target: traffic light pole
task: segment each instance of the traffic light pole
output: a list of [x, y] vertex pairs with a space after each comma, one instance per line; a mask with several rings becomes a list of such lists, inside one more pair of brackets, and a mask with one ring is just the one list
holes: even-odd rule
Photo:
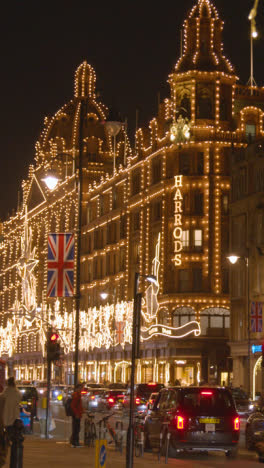
[[138, 295], [138, 283], [140, 275], [139, 273], [135, 273], [134, 286], [134, 304], [133, 311], [132, 334], [132, 339], [131, 362], [131, 367], [130, 390], [130, 401], [129, 420], [129, 424], [127, 434], [127, 439], [126, 462], [126, 468], [133, 468], [134, 456], [134, 399], [135, 393], [134, 389], [135, 381], [135, 367], [137, 354], [139, 346], [137, 339], [139, 340], [139, 336], [140, 330], [138, 330], [138, 315], [140, 312], [138, 309], [139, 304]]
[[47, 355], [47, 398], [46, 417], [46, 431], [45, 429], [46, 439], [50, 438], [49, 437], [49, 415], [50, 398], [51, 380], [51, 361]]

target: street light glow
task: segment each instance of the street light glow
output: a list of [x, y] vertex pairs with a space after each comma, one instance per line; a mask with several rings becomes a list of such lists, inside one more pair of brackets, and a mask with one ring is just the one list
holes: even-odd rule
[[55, 189], [58, 183], [59, 179], [57, 177], [53, 176], [49, 175], [51, 176], [47, 176], [41, 180], [44, 181], [49, 190], [51, 190], [51, 191]]
[[252, 28], [252, 38], [257, 38], [258, 36], [258, 31], [256, 29]]
[[240, 257], [239, 257], [235, 255], [231, 255], [226, 258], [230, 261], [231, 264], [236, 264]]
[[149, 280], [149, 282], [154, 284], [158, 284], [157, 281], [157, 280], [156, 276], [152, 275], [147, 275], [146, 278], [148, 282]]
[[107, 299], [107, 298], [109, 294], [105, 292], [101, 292], [103, 293], [100, 293], [100, 295], [103, 300]]

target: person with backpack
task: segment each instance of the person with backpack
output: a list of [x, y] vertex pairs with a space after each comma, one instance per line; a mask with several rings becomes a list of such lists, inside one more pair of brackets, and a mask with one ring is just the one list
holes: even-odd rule
[[81, 397], [82, 384], [77, 384], [75, 388], [75, 390], [72, 396], [70, 407], [72, 414], [72, 428], [71, 443], [73, 448], [81, 447], [81, 445], [79, 441], [80, 425], [82, 416], [84, 411], [83, 409]]

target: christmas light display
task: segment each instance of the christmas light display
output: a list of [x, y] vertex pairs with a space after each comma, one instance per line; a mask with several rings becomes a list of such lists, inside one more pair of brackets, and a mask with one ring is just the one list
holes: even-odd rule
[[[132, 152], [124, 127], [117, 136], [116, 153], [116, 170], [112, 174], [113, 144], [104, 127], [109, 111], [97, 98], [95, 70], [85, 61], [76, 70], [74, 84], [74, 98], [50, 118], [45, 118], [43, 131], [36, 145], [35, 164], [29, 167], [28, 176], [22, 185], [23, 204], [16, 214], [3, 223], [3, 240], [0, 244], [0, 302], [1, 306], [0, 349], [2, 356], [17, 357], [17, 368], [30, 375], [32, 367], [44, 377], [44, 360], [45, 324], [50, 323], [59, 330], [64, 342], [65, 354], [69, 356], [74, 352], [75, 313], [68, 297], [55, 302], [46, 298], [47, 270], [47, 236], [49, 232], [76, 232], [76, 179], [78, 163], [78, 134], [81, 98], [88, 102], [84, 135], [84, 188], [82, 210], [80, 347], [80, 376], [99, 380], [103, 375], [114, 378], [121, 372], [122, 379], [129, 380], [128, 374], [133, 304], [130, 279], [136, 270], [142, 275], [154, 273], [159, 281], [143, 290], [142, 319], [142, 349], [147, 357], [149, 351], [154, 358], [141, 359], [137, 366], [137, 378], [139, 382], [146, 366], [152, 366], [151, 378], [161, 379], [159, 366], [164, 366], [163, 379], [169, 379], [169, 363], [153, 354], [157, 347], [167, 349], [172, 341], [187, 336], [199, 356], [203, 354], [199, 340], [201, 315], [206, 309], [211, 317], [220, 309], [229, 310], [229, 297], [224, 286], [224, 268], [222, 253], [225, 249], [223, 229], [227, 229], [223, 200], [230, 193], [229, 162], [230, 149], [235, 152], [247, 146], [247, 125], [254, 123], [257, 137], [263, 136], [263, 112], [253, 99], [245, 106], [241, 99], [243, 89], [239, 86], [232, 66], [223, 54], [221, 39], [223, 24], [212, 2], [208, 0], [197, 0], [184, 25], [184, 52], [169, 77], [170, 95], [160, 105], [158, 114], [146, 127], [137, 129], [135, 148]], [[55, 166], [60, 182], [50, 194], [42, 183], [42, 178]], [[173, 316], [184, 308], [191, 310], [193, 319], [181, 326], [173, 327]], [[187, 359], [197, 378], [201, 379], [202, 357], [197, 361]], [[179, 121], [189, 126], [183, 130], [189, 136], [178, 140], [174, 124]], [[100, 307], [99, 296], [104, 290], [112, 294], [112, 303]], [[21, 246], [27, 217], [29, 250]], [[209, 354], [212, 341], [209, 336], [203, 336]], [[72, 156], [59, 161], [57, 157], [61, 152]], [[253, 88], [263, 99], [264, 88]], [[169, 356], [170, 366], [177, 366], [174, 356]], [[177, 349], [177, 361], [186, 360]], [[38, 353], [35, 364], [30, 357], [32, 352]], [[225, 347], [226, 335], [218, 339]], [[194, 270], [199, 281], [194, 285]], [[72, 366], [67, 362], [67, 372], [71, 372]], [[29, 264], [22, 263], [27, 256]], [[163, 312], [167, 320], [161, 320]], [[110, 351], [116, 354], [110, 358]]]

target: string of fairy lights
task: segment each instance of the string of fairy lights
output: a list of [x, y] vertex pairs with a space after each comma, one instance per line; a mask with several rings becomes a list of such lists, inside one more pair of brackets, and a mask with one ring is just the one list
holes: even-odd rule
[[[161, 232], [160, 254], [159, 305], [168, 311], [169, 325], [172, 325], [172, 311], [181, 307], [193, 307], [198, 321], [203, 310], [217, 308], [229, 309], [229, 297], [223, 293], [221, 252], [222, 244], [221, 224], [223, 216], [222, 197], [230, 193], [230, 181], [225, 172], [224, 161], [224, 152], [232, 147], [236, 150], [246, 146], [245, 135], [247, 122], [255, 122], [258, 136], [264, 136], [263, 123], [264, 112], [256, 106], [247, 106], [240, 111], [237, 130], [230, 130], [221, 116], [221, 99], [226, 85], [230, 90], [230, 117], [234, 116], [237, 82], [232, 66], [223, 54], [223, 46], [215, 41], [217, 32], [223, 30], [223, 23], [219, 18], [217, 10], [209, 0], [198, 0], [184, 24], [184, 41], [183, 54], [168, 78], [172, 94], [160, 104], [159, 115], [151, 120], [148, 127], [137, 129], [135, 151], [131, 149], [128, 138], [124, 149], [125, 131], [123, 127], [117, 145], [117, 156], [121, 159], [125, 149], [127, 156], [127, 164], [119, 165], [114, 174], [106, 172], [104, 165], [113, 157], [112, 139], [103, 130], [85, 138], [84, 143], [89, 147], [95, 148], [102, 160], [91, 162], [83, 169], [86, 182], [83, 200], [83, 213], [92, 212], [91, 218], [83, 225], [82, 234], [84, 245], [92, 243], [99, 230], [103, 231], [104, 243], [100, 248], [83, 249], [81, 259], [83, 276], [81, 288], [86, 308], [81, 313], [80, 326], [84, 331], [80, 338], [80, 350], [87, 351], [97, 348], [110, 349], [114, 344], [111, 329], [114, 320], [124, 323], [124, 343], [131, 343], [131, 324], [132, 310], [130, 272], [138, 268], [141, 275], [150, 273], [153, 256], [153, 238]], [[94, 70], [86, 61], [76, 69], [74, 85], [74, 99], [65, 105], [51, 118], [45, 118], [43, 131], [36, 145], [35, 166], [30, 164], [27, 179], [22, 183], [23, 197], [23, 208], [3, 223], [4, 242], [0, 243], [1, 283], [0, 298], [2, 310], [7, 313], [21, 297], [21, 285], [15, 266], [20, 254], [20, 239], [23, 232], [24, 212], [31, 199], [34, 180], [42, 193], [43, 201], [29, 212], [28, 217], [39, 258], [39, 273], [36, 277], [36, 286], [44, 314], [56, 327], [65, 328], [62, 332], [68, 352], [73, 351], [74, 334], [74, 316], [68, 299], [62, 299], [55, 304], [45, 298], [47, 279], [47, 236], [50, 231], [76, 230], [76, 183], [71, 161], [78, 160], [78, 133], [80, 114], [80, 99], [88, 99], [87, 118], [96, 128], [107, 119], [108, 109], [96, 98], [96, 75]], [[168, 290], [168, 265], [172, 266], [173, 252], [173, 197], [175, 193], [174, 174], [180, 174], [178, 154], [188, 152], [195, 158], [198, 152], [203, 152], [203, 173], [183, 176], [182, 195], [192, 197], [195, 192], [203, 193], [203, 215], [183, 214], [181, 229], [190, 233], [195, 230], [201, 232], [202, 251], [183, 250], [181, 268], [190, 269], [195, 265], [201, 266], [203, 279], [211, 280], [210, 291], [191, 294], [177, 294]], [[6, 327], [0, 327], [0, 352], [12, 355], [18, 347], [22, 349], [21, 334], [40, 328], [41, 345], [44, 353], [42, 324], [36, 320], [33, 324], [23, 320], [21, 327], [17, 327], [18, 317], [8, 318]], [[169, 123], [176, 120], [177, 109], [181, 106], [180, 99], [182, 88], [186, 88], [190, 105], [190, 117], [191, 132], [189, 141], [172, 142], [170, 138]], [[200, 59], [201, 25], [205, 8], [209, 26], [210, 56], [215, 70], [208, 72], [197, 69]], [[66, 164], [59, 166], [61, 177], [58, 190], [50, 194], [40, 181], [43, 174], [52, 168], [57, 154], [63, 152], [71, 156]], [[204, 86], [212, 84], [212, 99], [215, 104], [213, 118], [199, 119], [196, 114], [199, 103], [198, 86], [201, 82]], [[100, 292], [108, 288], [116, 291], [116, 304], [97, 307], [88, 305], [90, 298], [93, 302]], [[118, 257], [124, 248], [124, 270], [115, 272], [114, 278], [106, 269], [107, 255]], [[72, 130], [69, 139], [51, 136], [56, 123], [62, 123], [64, 119], [70, 120]], [[125, 217], [125, 236], [116, 236], [110, 244], [105, 241], [108, 226], [115, 223], [117, 234]], [[154, 184], [154, 161], [160, 160], [161, 173], [159, 179]], [[156, 202], [161, 202], [160, 218], [153, 222], [153, 207]], [[133, 221], [135, 212], [139, 213], [139, 232], [134, 232]], [[93, 268], [96, 261], [101, 269], [97, 278], [92, 277]], [[181, 68], [189, 57], [194, 67], [190, 70]], [[190, 37], [195, 32], [196, 47], [192, 50]], [[139, 257], [139, 265], [134, 261], [135, 243]], [[138, 187], [136, 191], [134, 181], [137, 177]], [[174, 271], [176, 279], [178, 274], [177, 266]], [[114, 201], [118, 191], [118, 204]], [[257, 88], [263, 93], [264, 88]]]

